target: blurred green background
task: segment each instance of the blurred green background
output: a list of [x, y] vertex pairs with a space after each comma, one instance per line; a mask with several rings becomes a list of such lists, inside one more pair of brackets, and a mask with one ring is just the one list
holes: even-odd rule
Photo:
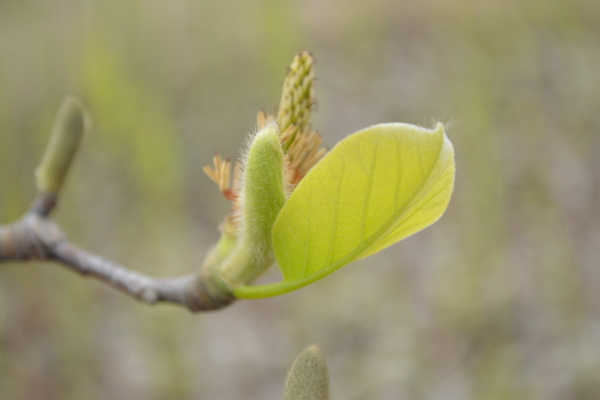
[[316, 57], [318, 111], [312, 121], [329, 147], [350, 133], [373, 123], [398, 121], [430, 126], [439, 119], [446, 124], [457, 153], [456, 191], [446, 215], [432, 227], [379, 254], [352, 265], [311, 286], [279, 298], [240, 302], [220, 312], [194, 315], [171, 306], [146, 307], [94, 281], [83, 279], [51, 263], [4, 265], [0, 267], [0, 399], [280, 399], [287, 368], [306, 345], [319, 343], [329, 362], [335, 399], [599, 399], [600, 383], [600, 2], [594, 0], [275, 1], [271, 0], [216, 2], [185, 0], [1, 0], [0, 5], [0, 223], [18, 219], [35, 195], [32, 175], [49, 135], [54, 115], [65, 94], [76, 94], [88, 107], [95, 123], [70, 174], [55, 216], [76, 243], [147, 274], [172, 276], [196, 269], [210, 245], [218, 239], [217, 225], [229, 207], [201, 170], [215, 152], [235, 156], [260, 107], [275, 108], [287, 67], [298, 50], [309, 49]]

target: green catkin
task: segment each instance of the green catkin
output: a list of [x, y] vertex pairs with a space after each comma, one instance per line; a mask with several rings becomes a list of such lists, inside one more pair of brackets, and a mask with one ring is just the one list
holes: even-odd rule
[[284, 146], [285, 150], [288, 150], [298, 133], [309, 129], [311, 112], [315, 102], [314, 97], [314, 73], [313, 69], [314, 61], [310, 53], [303, 51], [295, 56], [293, 61], [288, 70], [288, 74], [283, 85], [281, 98], [278, 111], [276, 117], [280, 130], [283, 135], [290, 127], [291, 131], [287, 133], [288, 137], [287, 142]]

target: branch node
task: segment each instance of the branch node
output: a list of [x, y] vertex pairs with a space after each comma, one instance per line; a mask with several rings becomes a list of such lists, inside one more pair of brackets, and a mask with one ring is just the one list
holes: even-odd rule
[[29, 212], [38, 215], [42, 217], [47, 217], [50, 213], [57, 203], [57, 198], [56, 194], [48, 193], [45, 193], [38, 195], [30, 207]]
[[156, 303], [159, 299], [158, 295], [154, 289], [149, 288], [145, 288], [142, 292], [140, 297], [143, 302], [152, 305]]
[[46, 249], [52, 249], [61, 242], [66, 239], [66, 236], [58, 225], [50, 220], [42, 218], [35, 214], [27, 214], [23, 222], [31, 227], [31, 231], [35, 233], [34, 235], [37, 241]]

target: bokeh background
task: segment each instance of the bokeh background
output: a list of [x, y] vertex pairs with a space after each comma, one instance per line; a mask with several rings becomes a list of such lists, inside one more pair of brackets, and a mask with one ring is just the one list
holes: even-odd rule
[[216, 152], [235, 157], [260, 108], [275, 109], [287, 66], [297, 51], [308, 49], [316, 56], [318, 110], [312, 120], [329, 147], [355, 130], [380, 122], [402, 121], [431, 127], [438, 120], [446, 123], [458, 157], [455, 194], [446, 215], [433, 226], [379, 254], [345, 268], [311, 286], [278, 298], [238, 303], [223, 311], [194, 315], [172, 306], [148, 307], [94, 281], [83, 279], [54, 264], [39, 263], [0, 266], [0, 399], [280, 399], [286, 373], [296, 355], [308, 344], [318, 343], [329, 361], [335, 399], [599, 399], [600, 387], [600, 2], [594, 0], [275, 1], [119, 0], [1, 0], [0, 5], [0, 223], [18, 219], [35, 195], [32, 173], [40, 157], [61, 99], [69, 92], [83, 99], [95, 121], [72, 170], [55, 216], [76, 243], [147, 274], [173, 276], [198, 268], [206, 251], [218, 238], [217, 226], [229, 206], [201, 170]]

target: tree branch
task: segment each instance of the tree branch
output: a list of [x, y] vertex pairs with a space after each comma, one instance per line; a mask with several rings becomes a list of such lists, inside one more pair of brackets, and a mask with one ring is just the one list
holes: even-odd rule
[[9, 225], [0, 225], [0, 262], [38, 260], [45, 260], [58, 262], [74, 272], [94, 278], [146, 304], [153, 304], [161, 302], [178, 304], [194, 312], [214, 310], [230, 305], [236, 299], [216, 274], [211, 272], [212, 268], [208, 264], [200, 272], [174, 278], [155, 278], [139, 273], [80, 248], [70, 242], [57, 224], [43, 215], [44, 208], [39, 204], [48, 204], [46, 200], [38, 198], [30, 210], [19, 220]]
[[146, 304], [154, 304], [160, 302], [178, 304], [194, 312], [214, 310], [230, 305], [236, 298], [216, 272], [210, 256], [201, 270], [188, 275], [174, 278], [153, 278], [134, 271], [80, 248], [71, 243], [58, 225], [48, 218], [57, 203], [58, 194], [87, 125], [84, 113], [78, 102], [69, 96], [60, 108], [50, 141], [40, 165], [36, 171], [36, 182], [40, 193], [26, 214], [19, 220], [9, 225], [0, 225], [0, 262], [36, 260], [44, 260], [55, 261], [80, 274], [94, 278]]

